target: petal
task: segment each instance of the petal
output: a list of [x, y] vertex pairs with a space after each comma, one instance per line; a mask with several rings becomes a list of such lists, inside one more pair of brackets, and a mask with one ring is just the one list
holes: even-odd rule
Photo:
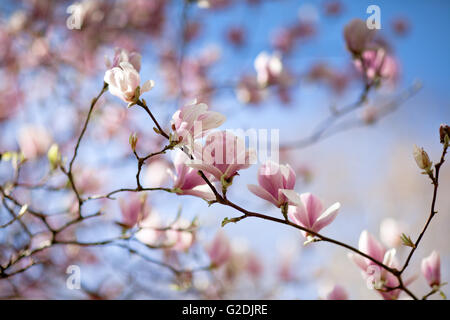
[[331, 206], [321, 215], [317, 221], [313, 224], [312, 229], [317, 232], [321, 230], [321, 229], [329, 224], [334, 220], [337, 215], [341, 205], [337, 202]]
[[257, 196], [272, 203], [278, 207], [279, 205], [278, 201], [268, 192], [264, 189], [259, 186], [251, 184], [250, 184], [248, 185], [247, 186], [249, 191], [256, 195]]
[[190, 163], [187, 163], [188, 166], [197, 170], [202, 171], [206, 173], [210, 173], [212, 175], [218, 180], [220, 180], [223, 173], [217, 168], [215, 166], [208, 164], [201, 163], [201, 164], [189, 162]]
[[310, 223], [311, 227], [318, 220], [323, 211], [323, 206], [319, 198], [314, 195], [310, 193], [304, 193], [300, 195], [302, 202], [305, 206]]
[[145, 82], [142, 86], [140, 92], [141, 90], [141, 93], [149, 91], [154, 87], [154, 82], [153, 80], [149, 80]]
[[303, 206], [303, 204], [301, 198], [299, 194], [293, 190], [286, 189], [282, 189], [281, 192], [286, 196], [289, 201], [290, 204], [297, 206]]

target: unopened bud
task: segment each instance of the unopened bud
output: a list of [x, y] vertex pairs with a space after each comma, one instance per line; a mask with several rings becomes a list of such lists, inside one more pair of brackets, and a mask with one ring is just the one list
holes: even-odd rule
[[441, 124], [440, 129], [439, 127], [440, 141], [441, 143], [445, 143], [446, 137], [450, 137], [450, 126], [445, 124]]
[[137, 142], [138, 142], [138, 138], [136, 133], [134, 133], [130, 135], [129, 139], [129, 143], [133, 151], [135, 151]]
[[424, 150], [423, 148], [420, 148], [415, 145], [414, 144], [414, 149], [413, 154], [416, 162], [419, 168], [425, 170], [425, 171], [429, 171], [431, 169], [432, 163], [429, 158], [428, 154]]
[[50, 164], [51, 170], [55, 170], [58, 166], [60, 162], [61, 158], [61, 154], [60, 154], [58, 145], [56, 144], [52, 144], [47, 153], [47, 156]]

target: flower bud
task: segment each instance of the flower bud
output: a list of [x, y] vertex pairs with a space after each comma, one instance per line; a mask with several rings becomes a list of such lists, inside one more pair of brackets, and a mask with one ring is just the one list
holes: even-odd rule
[[52, 170], [55, 170], [60, 162], [61, 158], [61, 154], [60, 154], [58, 145], [56, 144], [52, 144], [47, 153], [48, 161], [49, 159], [50, 166]]
[[425, 170], [425, 171], [429, 171], [431, 169], [432, 163], [429, 158], [428, 154], [425, 152], [423, 148], [420, 148], [415, 145], [414, 144], [414, 149], [413, 154], [416, 162], [419, 168]]
[[440, 141], [441, 143], [445, 143], [445, 138], [446, 136], [450, 137], [450, 126], [445, 124], [441, 124], [440, 129], [439, 127]]
[[138, 142], [138, 138], [136, 133], [134, 133], [130, 135], [129, 139], [129, 143], [133, 151], [135, 151], [137, 142]]

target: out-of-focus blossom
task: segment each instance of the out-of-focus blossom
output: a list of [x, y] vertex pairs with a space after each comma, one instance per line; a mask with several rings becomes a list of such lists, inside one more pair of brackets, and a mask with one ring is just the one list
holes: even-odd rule
[[248, 150], [245, 145], [245, 141], [241, 138], [228, 131], [213, 132], [207, 136], [205, 144], [201, 151], [201, 157], [195, 161], [191, 161], [189, 166], [196, 169], [210, 174], [224, 185], [231, 184], [233, 178], [237, 175], [239, 170], [248, 168], [252, 164], [255, 162], [255, 150]]
[[313, 65], [309, 71], [308, 70], [307, 79], [311, 81], [324, 83], [329, 86], [335, 93], [339, 94], [343, 93], [348, 86], [350, 78], [347, 74], [322, 62]]
[[231, 4], [231, 1], [229, 0], [194, 0], [192, 1], [197, 2], [198, 7], [202, 8], [215, 9], [223, 9], [227, 7]]
[[421, 269], [422, 273], [426, 279], [430, 287], [437, 286], [441, 285], [440, 259], [440, 255], [437, 251], [433, 251], [429, 256], [423, 259], [421, 265]]
[[347, 24], [344, 29], [344, 36], [348, 50], [356, 55], [360, 54], [366, 49], [367, 49], [375, 34], [375, 31], [367, 28], [366, 22], [360, 19], [354, 19]]
[[168, 171], [170, 167], [168, 161], [161, 159], [156, 159], [152, 161], [147, 166], [144, 173], [144, 182], [146, 186], [151, 187], [158, 187], [162, 186], [166, 182], [169, 177]]
[[152, 246], [156, 246], [161, 245], [164, 235], [164, 231], [161, 230], [162, 222], [159, 214], [156, 210], [152, 209], [152, 211], [148, 214], [146, 218], [141, 221], [138, 225], [140, 229], [135, 235], [136, 238], [143, 243]]
[[398, 17], [393, 20], [391, 25], [394, 32], [399, 36], [404, 36], [408, 34], [410, 30], [411, 27], [409, 22], [406, 18], [400, 17]]
[[234, 45], [238, 47], [242, 46], [244, 44], [245, 40], [245, 33], [243, 27], [232, 26], [228, 31], [227, 30], [226, 36], [229, 42]]
[[343, 6], [341, 1], [337, 0], [329, 0], [324, 3], [324, 10], [326, 15], [329, 16], [336, 16], [342, 13], [343, 9]]
[[416, 162], [419, 168], [424, 170], [426, 171], [431, 170], [432, 163], [426, 151], [422, 148], [420, 148], [416, 145], [414, 145], [413, 155]]
[[[319, 198], [310, 193], [304, 193], [300, 195], [292, 190], [282, 190], [282, 191], [289, 201], [290, 205], [288, 209], [288, 216], [293, 222], [314, 232], [318, 232], [334, 220], [341, 206], [338, 201], [324, 211], [323, 205]], [[310, 236], [306, 231], [302, 231], [303, 235], [308, 238]]]
[[199, 36], [201, 29], [201, 24], [197, 21], [188, 21], [185, 26], [183, 35], [184, 39], [184, 41], [188, 42], [192, 41]]
[[402, 230], [403, 226], [396, 220], [392, 218], [384, 218], [380, 224], [380, 235], [381, 241], [389, 247], [398, 247], [402, 243], [401, 239], [401, 235], [404, 230]]
[[187, 163], [190, 159], [185, 153], [180, 150], [177, 150], [174, 159], [175, 175], [170, 170], [169, 172], [172, 177], [174, 181], [173, 189], [172, 190], [179, 195], [190, 195], [199, 197], [204, 199], [210, 201], [215, 199], [215, 195], [203, 179], [198, 173], [198, 170], [188, 166]]
[[388, 55], [384, 49], [379, 49], [377, 50], [368, 50], [363, 53], [361, 59], [355, 59], [354, 62], [357, 69], [361, 72], [365, 72], [367, 79], [373, 80], [377, 78], [381, 78], [387, 80], [394, 81], [398, 78], [399, 70], [398, 63], [392, 56]]
[[165, 246], [169, 246], [171, 250], [178, 251], [185, 251], [189, 249], [192, 245], [194, 240], [194, 236], [193, 231], [189, 230], [191, 226], [191, 222], [185, 219], [178, 218], [164, 234], [165, 238]]
[[254, 63], [254, 67], [257, 73], [257, 81], [261, 87], [265, 87], [271, 84], [275, 83], [282, 73], [283, 69], [283, 65], [280, 54], [276, 53], [270, 55], [266, 52], [261, 52], [255, 59]]
[[211, 261], [211, 265], [214, 267], [220, 267], [230, 259], [232, 251], [230, 243], [227, 237], [223, 231], [218, 231], [213, 240], [207, 249], [208, 255]]
[[139, 72], [141, 68], [141, 61], [142, 57], [139, 53], [135, 52], [129, 52], [125, 49], [121, 48], [115, 48], [115, 53], [112, 61], [107, 57], [105, 57], [105, 64], [108, 69], [114, 68], [116, 67], [120, 67], [120, 63], [125, 62], [129, 62], [134, 68], [137, 72]]
[[192, 103], [185, 106], [174, 113], [171, 120], [172, 130], [170, 140], [180, 145], [187, 145], [192, 147], [194, 140], [203, 137], [209, 130], [217, 128], [225, 122], [226, 117], [220, 113], [212, 111], [208, 111], [208, 106], [204, 103], [197, 103], [197, 101], [193, 101]]
[[258, 256], [255, 253], [251, 252], [247, 255], [246, 268], [246, 270], [250, 276], [254, 279], [258, 279], [262, 274], [264, 270], [263, 271], [263, 266], [262, 262]]
[[252, 184], [248, 185], [248, 189], [253, 193], [259, 197], [273, 203], [275, 206], [280, 207], [288, 201], [282, 190], [287, 189], [293, 190], [296, 182], [296, 175], [292, 168], [288, 165], [280, 165], [272, 161], [268, 161], [258, 169], [258, 185], [254, 185]]
[[241, 79], [236, 89], [236, 94], [239, 101], [243, 103], [250, 104], [255, 104], [259, 103], [264, 100], [267, 95], [267, 90], [260, 88], [260, 87], [257, 81], [254, 77], [248, 75], [244, 75]]
[[18, 135], [18, 141], [20, 149], [24, 155], [28, 159], [34, 159], [47, 153], [48, 149], [49, 149], [52, 142], [52, 138], [50, 134], [47, 129], [41, 126], [32, 125], [28, 125], [21, 128]]
[[111, 69], [107, 70], [104, 77], [104, 81], [108, 84], [110, 93], [120, 98], [124, 101], [130, 103], [135, 103], [139, 98], [141, 94], [145, 92], [151, 90], [155, 83], [151, 80], [146, 81], [140, 88], [140, 78], [139, 74], [130, 62], [121, 62], [118, 67], [114, 67]]
[[348, 294], [346, 290], [341, 286], [339, 285], [335, 285], [332, 289], [326, 296], [326, 300], [348, 300]]
[[295, 43], [295, 36], [291, 29], [287, 28], [282, 28], [278, 30], [277, 30], [274, 35], [272, 39], [272, 44], [276, 49], [281, 51], [285, 53], [291, 51]]
[[122, 219], [121, 223], [125, 226], [129, 228], [133, 227], [139, 221], [143, 219], [147, 216], [148, 212], [147, 208], [145, 206], [145, 198], [140, 197], [136, 194], [132, 194], [125, 202], [122, 198], [120, 204]]

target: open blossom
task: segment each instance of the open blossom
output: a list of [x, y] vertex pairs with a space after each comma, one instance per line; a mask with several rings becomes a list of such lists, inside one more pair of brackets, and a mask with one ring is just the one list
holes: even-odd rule
[[187, 165], [189, 158], [185, 153], [180, 150], [177, 150], [174, 159], [175, 175], [170, 170], [169, 172], [174, 180], [173, 191], [179, 195], [191, 195], [199, 197], [209, 201], [215, 199], [215, 195], [203, 179], [198, 173], [198, 170], [192, 168]]
[[245, 147], [245, 141], [241, 138], [228, 131], [222, 131], [209, 134], [206, 139], [206, 142], [201, 151], [201, 158], [190, 162], [189, 166], [196, 169], [210, 174], [216, 179], [224, 183], [231, 183], [234, 176], [238, 175], [239, 170], [248, 168], [255, 160], [255, 155], [254, 150], [250, 150]]
[[252, 184], [248, 185], [248, 189], [257, 196], [273, 203], [275, 206], [280, 207], [287, 202], [287, 198], [281, 190], [288, 189], [293, 190], [296, 182], [296, 175], [292, 168], [288, 165], [280, 165], [272, 161], [268, 161], [258, 169], [258, 182], [259, 186]]
[[137, 72], [139, 72], [141, 68], [141, 61], [142, 57], [139, 53], [135, 52], [131, 52], [131, 53], [126, 50], [122, 48], [115, 48], [115, 53], [112, 62], [108, 59], [110, 58], [105, 57], [105, 63], [107, 68], [110, 69], [115, 67], [119, 67], [121, 62], [128, 62], [134, 67]]
[[207, 252], [209, 257], [211, 261], [211, 265], [215, 267], [219, 267], [225, 263], [230, 259], [231, 255], [231, 247], [230, 243], [228, 239], [223, 231], [219, 231], [215, 236], [212, 242], [208, 248], [207, 247]]
[[257, 79], [258, 83], [261, 87], [265, 87], [276, 82], [277, 78], [281, 76], [283, 69], [283, 65], [281, 60], [281, 56], [277, 53], [270, 55], [266, 52], [261, 52], [255, 59], [254, 63], [254, 67], [257, 73]]
[[[324, 211], [323, 205], [319, 198], [310, 193], [297, 194], [294, 190], [283, 190], [282, 191], [289, 201], [290, 206], [288, 208], [288, 216], [293, 222], [310, 230], [316, 232], [318, 232], [333, 221], [338, 213], [341, 205], [338, 201]], [[302, 230], [302, 234], [306, 237], [311, 236], [306, 232]]]
[[354, 19], [348, 23], [345, 27], [344, 32], [344, 36], [348, 50], [354, 54], [361, 54], [368, 46], [372, 40], [375, 34], [375, 30], [368, 29], [365, 21], [358, 19]]
[[384, 49], [380, 49], [376, 50], [367, 50], [362, 54], [361, 59], [357, 59], [354, 61], [356, 68], [360, 71], [364, 70], [368, 79], [372, 80], [379, 77], [383, 79], [394, 81], [398, 78], [399, 69], [397, 61], [391, 56], [387, 54]]
[[[397, 277], [371, 260], [354, 253], [348, 255], [363, 272], [363, 277], [368, 281], [370, 280], [375, 289], [379, 292], [384, 299], [389, 300], [396, 300], [402, 291], [398, 289], [389, 291], [384, 290], [384, 288], [392, 288], [399, 285]], [[359, 244], [359, 250], [364, 253], [387, 266], [393, 268], [397, 268], [397, 262], [395, 258], [396, 250], [392, 249], [388, 250], [379, 242], [365, 229], [360, 235]], [[410, 279], [403, 282], [406, 286], [414, 279]]]
[[173, 131], [171, 135], [171, 140], [183, 145], [191, 145], [195, 139], [203, 137], [205, 133], [220, 126], [225, 122], [226, 118], [225, 116], [217, 112], [212, 111], [208, 111], [208, 106], [204, 103], [197, 103], [197, 101], [193, 101], [192, 103], [187, 105], [176, 111], [172, 117], [171, 123]]
[[114, 67], [106, 71], [104, 78], [105, 83], [109, 84], [109, 89], [110, 93], [120, 98], [124, 101], [129, 103], [133, 103], [137, 101], [141, 93], [148, 91], [154, 86], [154, 82], [151, 80], [146, 81], [140, 88], [140, 77], [137, 71], [130, 62], [120, 62], [118, 67]]
[[437, 286], [439, 286], [441, 282], [440, 261], [440, 256], [438, 252], [434, 251], [430, 254], [430, 255], [422, 260], [421, 267], [422, 273], [426, 279], [430, 287]]

